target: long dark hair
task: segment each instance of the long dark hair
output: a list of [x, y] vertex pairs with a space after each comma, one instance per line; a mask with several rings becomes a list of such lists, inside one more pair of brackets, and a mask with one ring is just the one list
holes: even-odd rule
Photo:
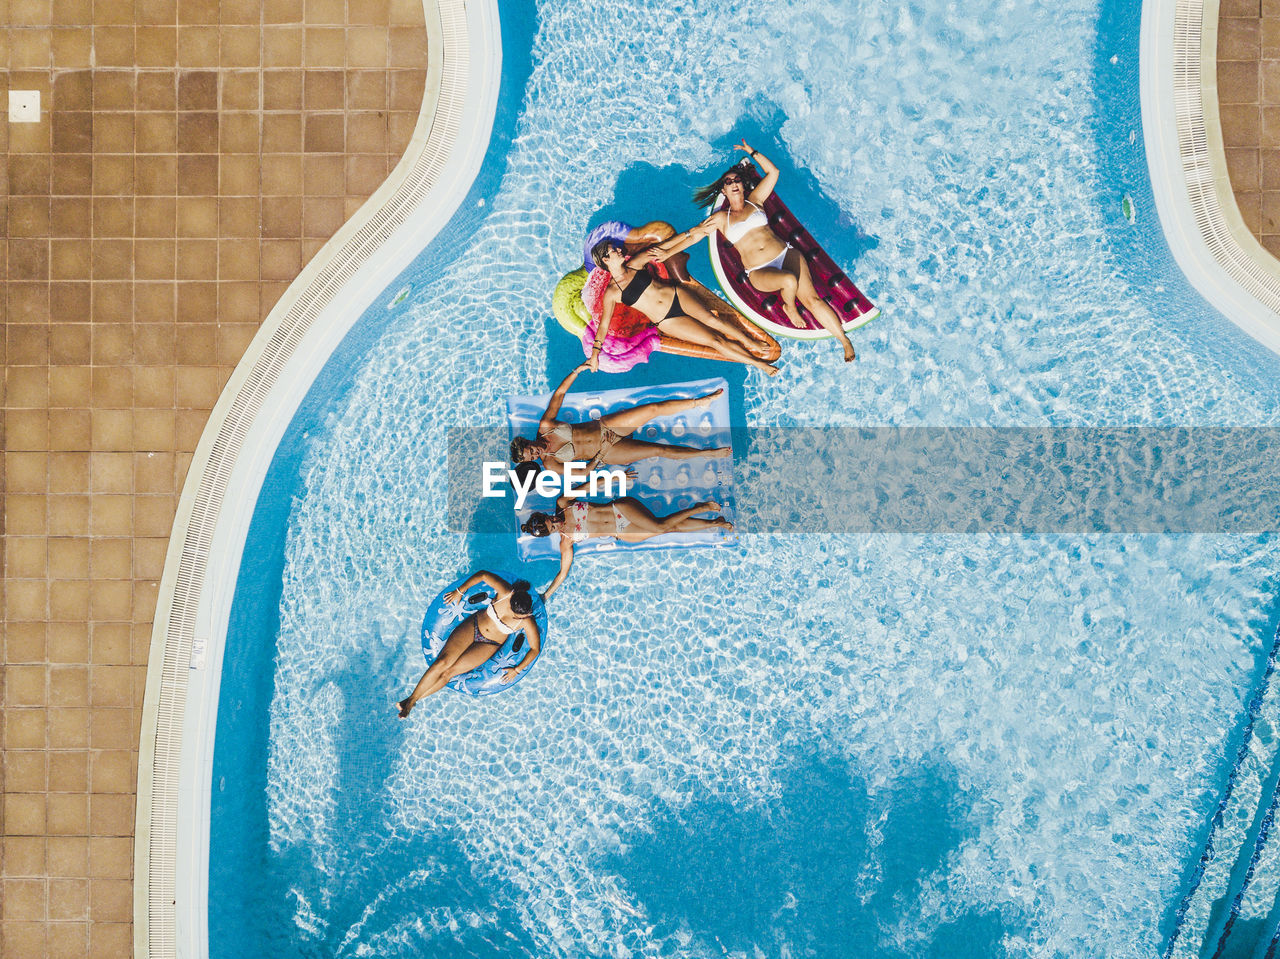
[[512, 583], [512, 592], [510, 598], [510, 605], [513, 612], [520, 616], [527, 616], [532, 612], [533, 606], [532, 596], [530, 592], [531, 585], [529, 581], [522, 579]]
[[591, 250], [591, 259], [599, 269], [604, 269], [603, 259], [611, 249], [615, 248], [622, 250], [622, 244], [610, 238], [605, 238], [595, 244]]
[[762, 179], [760, 174], [754, 164], [749, 159], [744, 157], [741, 161], [723, 172], [715, 181], [695, 190], [692, 195], [694, 204], [703, 208], [710, 206], [723, 189], [723, 179], [731, 173], [739, 174], [743, 178], [744, 193], [749, 194]]
[[523, 533], [539, 538], [544, 538], [550, 536], [552, 531], [551, 524], [561, 522], [564, 517], [564, 510], [559, 510], [553, 514], [549, 514], [542, 512], [535, 512], [530, 515], [527, 521], [521, 524], [520, 528]]
[[537, 474], [541, 472], [541, 468], [538, 461], [519, 461], [514, 464], [512, 472], [515, 474], [515, 480], [519, 487], [524, 487], [528, 481], [527, 478], [530, 473]]
[[520, 463], [524, 461], [524, 454], [535, 447], [537, 440], [530, 439], [519, 435], [510, 442], [510, 453], [513, 463]]

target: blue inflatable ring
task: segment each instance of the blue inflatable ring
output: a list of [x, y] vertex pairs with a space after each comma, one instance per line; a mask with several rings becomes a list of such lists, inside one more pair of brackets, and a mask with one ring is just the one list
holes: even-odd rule
[[[458, 603], [449, 604], [445, 598], [448, 593], [461, 587], [468, 577], [461, 577], [446, 587], [428, 607], [422, 626], [422, 643], [427, 663], [432, 662], [440, 652], [452, 631], [471, 614], [486, 608], [496, 595], [495, 591], [483, 582], [472, 586]], [[476, 669], [453, 678], [447, 686], [473, 696], [490, 695], [507, 690], [521, 681], [537, 660], [538, 656], [510, 682], [502, 682], [501, 675], [503, 670], [520, 662], [527, 652], [525, 631], [521, 629], [512, 634], [491, 658]], [[533, 616], [545, 644], [548, 630], [545, 606], [540, 595], [533, 591]], [[499, 576], [511, 583], [520, 578], [500, 571]]]

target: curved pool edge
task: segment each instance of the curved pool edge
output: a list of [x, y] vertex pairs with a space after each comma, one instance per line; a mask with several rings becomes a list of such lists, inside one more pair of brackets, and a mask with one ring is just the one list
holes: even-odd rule
[[193, 457], [177, 509], [157, 601], [141, 724], [135, 834], [134, 953], [139, 958], [208, 955], [207, 904], [210, 791], [219, 676], [231, 602], [252, 510], [279, 441], [320, 371], [368, 306], [451, 219], [480, 171], [497, 105], [501, 54], [496, 0], [423, 0], [428, 56], [426, 81], [418, 122], [405, 154], [380, 188], [307, 265], [266, 318], [216, 403]]
[[1160, 223], [1174, 259], [1194, 288], [1243, 331], [1273, 352], [1280, 353], [1280, 264], [1248, 230], [1237, 207], [1228, 175], [1218, 107], [1216, 73], [1219, 0], [1145, 0], [1142, 11], [1140, 70], [1142, 118], [1148, 165]]

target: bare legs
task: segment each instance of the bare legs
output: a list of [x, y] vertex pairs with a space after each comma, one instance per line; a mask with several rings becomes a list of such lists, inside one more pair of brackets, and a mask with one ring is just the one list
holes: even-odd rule
[[[715, 332], [750, 352], [759, 345], [737, 321], [739, 316], [736, 311], [730, 310], [728, 316], [710, 307], [701, 297], [698, 290], [680, 289], [679, 294], [686, 313]], [[717, 298], [711, 297], [723, 307], [728, 307], [725, 303]]]
[[[708, 395], [686, 399], [677, 399], [643, 404], [602, 417], [601, 424], [617, 433], [628, 434], [654, 419], [709, 406], [724, 390], [717, 390]], [[611, 446], [607, 461], [615, 465], [628, 465], [649, 457], [658, 457], [681, 460], [706, 456], [715, 457], [731, 455], [728, 446], [709, 449], [644, 441], [625, 436]]]
[[[642, 404], [605, 415], [599, 421], [599, 425], [621, 435], [611, 446], [603, 462], [616, 466], [627, 466], [646, 458], [655, 457], [682, 460], [704, 457], [725, 457], [731, 455], [731, 447], [704, 448], [639, 440], [628, 435], [654, 419], [710, 406], [712, 402], [724, 393], [722, 389], [703, 396], [684, 399], [676, 399]], [[589, 459], [599, 452], [600, 435], [596, 433], [594, 446], [580, 435], [578, 455], [581, 459]], [[544, 467], [562, 473], [564, 465], [558, 458], [543, 457]]]
[[732, 524], [721, 516], [711, 519], [695, 518], [695, 514], [706, 512], [718, 513], [721, 508], [719, 503], [709, 500], [665, 517], [657, 517], [635, 498], [627, 497], [614, 501], [611, 505], [631, 524], [616, 537], [625, 542], [640, 542], [662, 534], [674, 532], [699, 532], [714, 528], [732, 529]]
[[647, 458], [656, 457], [679, 461], [703, 457], [728, 457], [732, 452], [729, 447], [719, 447], [707, 449], [674, 445], [624, 438], [613, 445], [606, 459], [611, 465], [626, 466]]
[[689, 310], [690, 314], [701, 312], [706, 316], [680, 315], [663, 319], [657, 322], [660, 332], [700, 345], [709, 347], [724, 358], [752, 366], [773, 377], [779, 372], [776, 367], [757, 358], [736, 341], [716, 331], [707, 321], [712, 315], [698, 304], [681, 301]]
[[707, 406], [716, 398], [722, 394], [724, 390], [717, 390], [713, 393], [705, 396], [686, 399], [675, 399], [643, 404], [603, 416], [599, 422], [618, 433], [629, 434], [653, 419]]
[[787, 271], [771, 267], [763, 267], [751, 271], [748, 275], [751, 284], [762, 292], [776, 292], [780, 294], [784, 312], [794, 328], [805, 329], [806, 325], [796, 306], [795, 301], [798, 290], [798, 279]]
[[418, 701], [439, 691], [454, 677], [475, 669], [493, 656], [500, 647], [494, 644], [475, 642], [475, 618], [474, 614], [455, 627], [437, 656], [423, 674], [410, 696], [398, 703], [400, 719], [406, 718]]
[[814, 287], [807, 262], [799, 252], [793, 249], [789, 251], [783, 265], [785, 269], [763, 268], [752, 271], [748, 276], [752, 285], [763, 292], [779, 292], [783, 303], [783, 310], [795, 328], [804, 329], [806, 325], [796, 306], [797, 299], [809, 310], [822, 327], [841, 343], [846, 363], [855, 359], [854, 349], [835, 312], [818, 294]]
[[[695, 321], [717, 340], [723, 342], [725, 349], [713, 345], [722, 355], [729, 355], [741, 362], [747, 362], [771, 376], [777, 374], [778, 370], [773, 365], [761, 360], [749, 351], [749, 347], [754, 345], [745, 332], [711, 311], [697, 298], [686, 292], [680, 302], [687, 317]], [[682, 317], [673, 317], [668, 321], [659, 321], [658, 326], [661, 331], [664, 324], [678, 321]], [[690, 339], [695, 342], [701, 342], [678, 333], [683, 338]]]
[[843, 328], [838, 317], [830, 305], [820, 298], [813, 284], [808, 264], [804, 257], [795, 249], [788, 253], [784, 265], [797, 271], [798, 286], [797, 297], [818, 321], [820, 325], [841, 343], [844, 353], [844, 362], [851, 362], [855, 357], [854, 348]]

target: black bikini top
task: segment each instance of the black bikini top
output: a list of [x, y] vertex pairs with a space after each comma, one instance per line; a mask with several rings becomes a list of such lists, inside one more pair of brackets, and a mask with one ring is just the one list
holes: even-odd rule
[[621, 301], [628, 306], [633, 306], [652, 283], [652, 275], [646, 270], [640, 269], [628, 284], [621, 292]]

